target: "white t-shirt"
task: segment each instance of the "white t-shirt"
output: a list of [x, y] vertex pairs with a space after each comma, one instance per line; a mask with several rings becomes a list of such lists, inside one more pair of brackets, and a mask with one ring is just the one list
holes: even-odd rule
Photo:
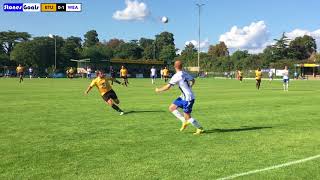
[[289, 79], [289, 70], [283, 70], [283, 79]]
[[155, 68], [151, 68], [151, 76], [156, 76], [156, 69]]
[[190, 101], [194, 99], [195, 99], [195, 97], [189, 84], [189, 81], [192, 81], [194, 78], [187, 73], [183, 71], [180, 71], [173, 75], [169, 83], [172, 86], [177, 84], [182, 93], [181, 98], [186, 101]]
[[273, 72], [271, 71], [269, 71], [269, 77], [272, 77], [273, 76]]
[[32, 73], [33, 69], [31, 68], [29, 68], [29, 72]]

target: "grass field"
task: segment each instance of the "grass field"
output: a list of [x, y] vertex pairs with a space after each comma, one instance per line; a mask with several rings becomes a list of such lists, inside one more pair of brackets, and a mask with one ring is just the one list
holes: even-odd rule
[[[320, 154], [320, 81], [291, 81], [289, 92], [283, 92], [281, 81], [274, 81], [270, 84], [266, 81], [262, 82], [261, 91], [256, 91], [254, 80], [248, 80], [241, 84], [235, 80], [198, 79], [194, 89], [197, 96], [193, 116], [203, 124], [208, 133], [198, 136], [192, 135], [195, 129], [191, 126], [184, 132], [179, 132], [180, 124], [168, 110], [168, 105], [180, 94], [177, 88], [169, 92], [158, 94], [154, 92], [155, 85], [151, 85], [150, 79], [130, 79], [131, 85], [127, 88], [116, 85], [114, 88], [120, 98], [122, 108], [129, 113], [124, 116], [120, 116], [110, 108], [106, 106], [95, 89], [87, 96], [83, 96], [89, 81], [85, 79], [27, 79], [20, 85], [16, 79], [0, 79], [0, 179], [215, 179], [306, 158]], [[320, 179], [320, 158], [307, 162], [241, 177], [238, 179]], [[158, 86], [164, 84], [158, 80]]]

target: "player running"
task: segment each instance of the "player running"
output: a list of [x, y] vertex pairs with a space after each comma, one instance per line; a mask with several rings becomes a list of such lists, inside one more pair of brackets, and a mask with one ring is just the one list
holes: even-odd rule
[[[181, 131], [183, 131], [190, 123], [197, 129], [195, 133], [193, 134], [198, 135], [204, 132], [204, 130], [200, 123], [193, 118], [191, 116], [192, 109], [195, 99], [194, 95], [191, 88], [194, 84], [195, 83], [195, 79], [187, 73], [182, 70], [182, 62], [180, 61], [176, 61], [174, 65], [176, 72], [173, 76], [168, 84], [160, 88], [156, 88], [155, 91], [159, 93], [165, 91], [169, 90], [171, 87], [177, 84], [182, 93], [182, 95], [173, 102], [169, 107], [169, 109], [173, 115], [177, 117], [178, 119], [182, 121], [182, 126], [180, 130]], [[182, 108], [184, 112], [184, 116], [176, 109], [181, 108]]]
[[259, 91], [260, 88], [262, 76], [262, 73], [260, 68], [259, 68], [255, 71], [256, 81], [256, 87]]
[[29, 78], [32, 79], [33, 73], [33, 68], [31, 67], [30, 66], [28, 70], [29, 72]]
[[123, 115], [125, 113], [115, 104], [119, 104], [120, 102], [116, 94], [113, 90], [109, 82], [110, 81], [113, 79], [113, 81], [119, 84], [123, 84], [116, 79], [105, 77], [105, 74], [101, 71], [97, 71], [96, 76], [97, 76], [91, 83], [85, 92], [86, 96], [95, 85], [97, 87], [104, 101], [109, 105], [115, 110], [118, 112], [120, 112], [120, 115]]
[[289, 71], [287, 66], [285, 66], [285, 67], [282, 74], [283, 76], [283, 87], [284, 91], [288, 91], [289, 79]]
[[152, 84], [154, 84], [156, 79], [156, 70], [154, 66], [153, 65], [150, 71], [152, 73], [150, 75], [152, 80]]
[[241, 84], [243, 80], [243, 74], [240, 69], [239, 71], [238, 69], [238, 77]]
[[19, 75], [19, 83], [23, 82], [23, 75], [24, 69], [22, 65], [20, 64], [19, 64], [16, 69], [17, 75], [18, 77]]
[[163, 70], [163, 75], [165, 82], [167, 82], [169, 77], [169, 71], [167, 67], [166, 66]]
[[270, 84], [273, 79], [273, 72], [270, 68], [270, 71], [268, 73], [269, 79], [269, 83], [270, 81]]
[[123, 66], [122, 65], [120, 72], [120, 76], [124, 81], [125, 86], [127, 86], [129, 84], [128, 79], [127, 75], [128, 77], [128, 70]]

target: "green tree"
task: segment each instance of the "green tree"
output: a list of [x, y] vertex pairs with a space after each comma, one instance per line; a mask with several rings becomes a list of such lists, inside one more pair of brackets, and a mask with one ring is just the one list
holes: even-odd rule
[[302, 60], [306, 59], [310, 57], [312, 53], [316, 52], [317, 47], [315, 39], [313, 37], [306, 35], [302, 36], [304, 37], [298, 37], [291, 41], [289, 45], [288, 56], [289, 58], [294, 59]]
[[147, 49], [145, 48], [152, 46], [152, 48], [154, 44], [154, 40], [153, 39], [141, 38], [140, 37], [139, 44], [143, 49]]
[[123, 40], [114, 38], [115, 39], [110, 39], [105, 45], [113, 50], [116, 50], [121, 44], [125, 43]]
[[125, 59], [141, 59], [143, 55], [143, 49], [135, 42], [127, 42], [129, 43], [124, 43], [120, 45], [117, 49], [115, 53], [115, 57]]
[[60, 59], [59, 64], [61, 64], [61, 67], [68, 67], [76, 65], [73, 63], [75, 62], [71, 62], [70, 59], [80, 59], [80, 57], [82, 49], [81, 41], [82, 41], [80, 37], [76, 37], [72, 36], [66, 39], [60, 51], [62, 56], [61, 61]]
[[0, 33], [0, 37], [1, 51], [5, 52], [9, 57], [10, 55], [10, 54], [14, 47], [17, 43], [27, 41], [31, 36], [29, 33], [25, 32], [7, 31], [3, 31], [1, 32]]
[[99, 43], [98, 34], [95, 30], [91, 30], [87, 32], [84, 36], [85, 37], [84, 44], [85, 47], [88, 47], [96, 45]]
[[89, 47], [85, 47], [82, 52], [81, 55], [82, 58], [90, 58], [91, 62], [100, 62], [102, 60], [108, 60], [112, 58], [113, 56], [113, 52], [111, 48], [101, 44], [97, 44], [97, 45]]
[[212, 45], [209, 47], [208, 54], [212, 56], [218, 57], [222, 57], [229, 56], [229, 52], [227, 47], [224, 42], [220, 42], [220, 43], [216, 45]]
[[[161, 33], [157, 35], [156, 34], [155, 45], [155, 53], [156, 51], [155, 55], [156, 59], [160, 58], [160, 54], [163, 48], [170, 45], [175, 46], [174, 41], [174, 35], [172, 33], [168, 32], [163, 32]], [[167, 49], [168, 51], [168, 48]]]
[[285, 33], [283, 33], [281, 38], [279, 39], [274, 39], [275, 41], [275, 45], [272, 46], [272, 53], [274, 57], [274, 58], [278, 60], [283, 59], [288, 57], [288, 45], [290, 40], [289, 40], [287, 36], [285, 36]]
[[16, 45], [14, 49], [11, 54], [10, 59], [18, 63], [29, 65], [34, 67], [38, 67], [42, 69], [49, 67], [53, 65], [54, 65], [54, 43], [52, 43], [52, 39], [48, 37], [37, 37], [30, 41], [22, 42]]
[[168, 46], [164, 46], [160, 53], [159, 58], [159, 59], [167, 62], [171, 62], [173, 59], [174, 61], [174, 59], [176, 55], [176, 50], [174, 45], [166, 45]]

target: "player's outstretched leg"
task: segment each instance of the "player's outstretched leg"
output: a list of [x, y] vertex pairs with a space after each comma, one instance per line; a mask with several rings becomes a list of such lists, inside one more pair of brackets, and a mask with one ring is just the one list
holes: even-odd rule
[[[192, 118], [190, 113], [184, 113], [184, 116], [187, 121], [187, 122], [183, 124], [187, 126], [189, 123], [192, 124], [196, 129], [196, 133], [195, 131], [194, 135], [199, 135], [203, 133], [204, 131], [203, 127], [201, 125], [198, 121], [193, 118]], [[182, 129], [184, 127], [183, 125]]]
[[169, 107], [169, 111], [183, 123], [187, 122], [185, 120], [185, 119], [181, 113], [177, 110], [178, 106], [174, 104], [171, 104]]
[[115, 105], [120, 103], [118, 99], [112, 100], [113, 99], [109, 99], [107, 102], [112, 108], [118, 112], [120, 112], [120, 115], [123, 115], [124, 114], [124, 110], [123, 112], [119, 107], [120, 106]]
[[19, 77], [19, 83], [23, 82], [23, 76], [21, 74]]

